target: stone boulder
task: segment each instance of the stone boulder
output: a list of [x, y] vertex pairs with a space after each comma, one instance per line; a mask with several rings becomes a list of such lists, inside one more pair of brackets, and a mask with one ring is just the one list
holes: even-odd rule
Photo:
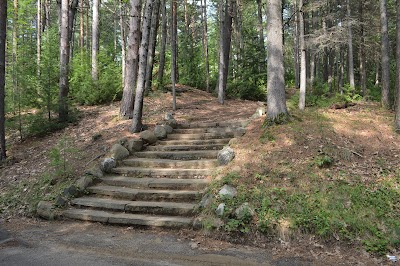
[[235, 158], [235, 153], [233, 149], [229, 147], [226, 147], [224, 148], [218, 152], [217, 158], [220, 165], [226, 165], [230, 162]]
[[167, 134], [171, 134], [173, 132], [173, 128], [171, 126], [167, 125], [163, 125], [164, 129], [166, 130]]
[[237, 195], [237, 191], [235, 187], [231, 186], [226, 184], [226, 185], [223, 186], [219, 192], [219, 195], [223, 197], [232, 198], [233, 198]]
[[50, 202], [44, 201], [40, 201], [37, 206], [37, 210], [36, 211], [37, 215], [45, 219], [50, 220], [54, 220], [56, 215], [55, 216], [55, 212], [53, 204]]
[[80, 192], [79, 192], [78, 188], [74, 185], [72, 185], [64, 189], [63, 194], [66, 198], [74, 198], [78, 196]]
[[105, 158], [101, 163], [101, 168], [103, 172], [107, 173], [111, 173], [112, 169], [116, 167], [116, 160], [113, 158]]
[[165, 124], [173, 128], [173, 129], [177, 128], [177, 121], [174, 119], [170, 119], [166, 121]]
[[130, 153], [129, 152], [125, 147], [120, 144], [114, 144], [111, 149], [110, 152], [111, 158], [113, 158], [118, 161], [124, 159], [129, 156]]
[[164, 117], [165, 120], [169, 120], [174, 119], [173, 114], [174, 113], [168, 112], [167, 112]]
[[242, 137], [244, 134], [245, 136], [246, 130], [244, 127], [238, 127], [233, 129], [234, 135], [235, 138], [240, 137]]
[[75, 184], [79, 191], [83, 191], [89, 186], [93, 183], [93, 178], [89, 176], [83, 176], [77, 180]]
[[212, 203], [213, 199], [213, 195], [209, 193], [208, 193], [203, 196], [201, 202], [200, 200], [199, 206], [200, 208], [204, 208], [208, 206]]
[[235, 210], [235, 215], [237, 219], [241, 219], [245, 218], [249, 216], [253, 216], [255, 215], [255, 211], [250, 207], [249, 203], [246, 202], [241, 205]]
[[85, 174], [92, 176], [96, 178], [102, 178], [104, 175], [102, 169], [101, 170], [100, 166], [97, 165], [85, 171]]
[[225, 209], [225, 203], [221, 203], [221, 205], [220, 203], [215, 211], [215, 213], [219, 216], [223, 216]]
[[165, 139], [167, 136], [167, 132], [165, 128], [163, 126], [157, 125], [154, 130], [154, 133], [158, 140], [159, 139]]
[[155, 143], [157, 142], [157, 138], [155, 134], [153, 134], [155, 133], [149, 130], [146, 130], [144, 131], [139, 134], [140, 138], [144, 141], [144, 143], [150, 144], [150, 145]]
[[132, 140], [128, 140], [127, 148], [130, 153], [133, 154], [135, 152], [141, 151], [143, 149], [143, 145], [144, 143], [142, 139], [130, 139]]

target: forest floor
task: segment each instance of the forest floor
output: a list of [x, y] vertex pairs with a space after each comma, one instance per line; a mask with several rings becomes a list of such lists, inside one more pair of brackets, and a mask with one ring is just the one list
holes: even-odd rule
[[[263, 118], [253, 120], [249, 126], [245, 137], [239, 138], [233, 146], [236, 153], [235, 163], [227, 167], [224, 173], [236, 172], [241, 176], [240, 183], [250, 190], [258, 186], [266, 186], [284, 189], [288, 191], [300, 190], [313, 192], [321, 183], [328, 184], [338, 181], [349, 183], [359, 183], [368, 187], [378, 183], [390, 183], [397, 186], [399, 180], [393, 183], [392, 178], [399, 179], [400, 151], [400, 136], [395, 133], [392, 126], [393, 113], [380, 109], [376, 103], [362, 103], [340, 110], [314, 108], [300, 113], [293, 105], [290, 109], [294, 122], [289, 124], [270, 128], [266, 130], [262, 128]], [[79, 121], [62, 130], [40, 138], [33, 137], [20, 142], [15, 132], [8, 132], [7, 136], [9, 164], [0, 168], [0, 222], [5, 224], [10, 231], [19, 230], [16, 220], [23, 224], [40, 223], [32, 215], [35, 204], [42, 197], [53, 193], [52, 186], [33, 186], [45, 175], [50, 175], [54, 170], [48, 153], [64, 140], [66, 146], [75, 148], [67, 154], [67, 163], [71, 182], [103, 156], [118, 139], [131, 136], [128, 130], [131, 121], [118, 120], [119, 101], [109, 105], [86, 107], [79, 107], [81, 117]], [[276, 257], [303, 257], [312, 264], [323, 262], [328, 265], [374, 265], [387, 262], [385, 258], [372, 256], [365, 252], [359, 241], [339, 241], [340, 237], [327, 240], [311, 234], [286, 235], [284, 225], [280, 230], [281, 235], [278, 239], [272, 240], [257, 233], [249, 234], [249, 237], [221, 232], [214, 234], [204, 231], [184, 231], [176, 235], [184, 234], [203, 247], [215, 248], [230, 247], [236, 243], [257, 246], [268, 250]], [[224, 106], [219, 105], [216, 99], [206, 92], [182, 87], [183, 92], [178, 94], [178, 109], [174, 115], [178, 122], [189, 121], [220, 121], [251, 117], [259, 105], [256, 101], [227, 100]], [[171, 109], [172, 98], [170, 93], [156, 92], [145, 99], [144, 110], [144, 123], [151, 128]], [[392, 254], [396, 254], [400, 250], [392, 250]], [[28, 217], [19, 221], [20, 216]], [[330, 167], [323, 167], [326, 162]]]

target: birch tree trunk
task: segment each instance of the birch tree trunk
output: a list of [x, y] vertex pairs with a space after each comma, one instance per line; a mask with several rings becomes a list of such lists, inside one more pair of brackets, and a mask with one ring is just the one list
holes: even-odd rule
[[207, 11], [207, 0], [201, 0], [201, 4], [202, 8], [201, 11], [202, 17], [201, 15], [203, 27], [203, 46], [205, 58], [206, 81], [206, 91], [210, 93], [210, 85], [209, 87], [210, 81], [210, 76], [209, 57], [208, 37], [208, 30]]
[[359, 10], [360, 30], [360, 45], [359, 49], [360, 57], [360, 84], [363, 97], [364, 96], [366, 96], [367, 92], [367, 83], [366, 62], [365, 41], [364, 19], [364, 12], [363, 1], [359, 1]]
[[354, 65], [353, 46], [353, 38], [351, 20], [351, 13], [350, 0], [347, 0], [347, 11], [348, 31], [348, 65], [349, 83], [351, 88], [354, 88], [355, 86], [354, 69]]
[[268, 19], [267, 30], [267, 48], [268, 52], [267, 77], [267, 120], [274, 121], [282, 115], [288, 115], [286, 104], [284, 70], [283, 45], [282, 14], [282, 0], [267, 0], [267, 15]]
[[160, 54], [160, 60], [158, 74], [158, 88], [160, 89], [161, 86], [163, 86], [164, 71], [165, 65], [165, 57], [167, 38], [167, 17], [166, 0], [163, 0], [161, 7], [162, 7], [162, 32]]
[[300, 33], [299, 28], [299, 14], [298, 9], [297, 0], [294, 0], [294, 13], [295, 11], [294, 19], [295, 17], [294, 26], [294, 62], [295, 82], [295, 86], [296, 88], [300, 88], [300, 73], [299, 54], [299, 42], [300, 36], [299, 38]]
[[381, 29], [381, 53], [382, 75], [382, 96], [381, 103], [383, 107], [388, 109], [390, 106], [390, 101], [389, 97], [390, 89], [390, 73], [389, 44], [388, 29], [387, 6], [387, 0], [380, 0], [380, 7]]
[[59, 93], [59, 120], [62, 122], [66, 122], [68, 119], [68, 98], [67, 100], [69, 89], [68, 77], [69, 71], [69, 41], [68, 37], [69, 31], [69, 0], [61, 0], [61, 14], [60, 37], [60, 70]]
[[99, 34], [100, 36], [99, 27], [99, 14], [100, 0], [93, 0], [92, 15], [92, 78], [93, 82], [97, 85], [98, 77], [98, 61], [99, 41]]
[[152, 14], [153, 4], [154, 0], [147, 0], [146, 3], [145, 8], [142, 25], [142, 38], [139, 51], [139, 59], [138, 74], [136, 88], [136, 92], [134, 106], [132, 122], [131, 132], [135, 133], [141, 131], [143, 126], [142, 121], [143, 101], [145, 85], [145, 80], [147, 64], [147, 60], [149, 44], [150, 32]]
[[0, 0], [0, 161], [4, 161], [6, 158], [6, 153], [5, 130], [5, 76], [6, 54], [6, 46], [7, 12], [7, 0]]
[[42, 2], [41, 0], [37, 0], [37, 30], [37, 54], [37, 76], [39, 80], [41, 73], [40, 64], [41, 66], [41, 45], [42, 27]]
[[300, 59], [300, 88], [299, 109], [304, 111], [305, 107], [306, 85], [307, 74], [306, 63], [306, 53], [304, 35], [304, 11], [303, 0], [299, 0], [299, 34], [300, 50], [301, 54]]
[[17, 63], [18, 41], [18, 9], [19, 7], [18, 0], [14, 0], [13, 3], [13, 19], [12, 40], [12, 73], [13, 91], [12, 102], [14, 114], [15, 114], [16, 105], [17, 97], [19, 98], [19, 94], [20, 94], [18, 87], [18, 82]]
[[129, 29], [128, 44], [126, 64], [125, 75], [125, 79], [123, 93], [120, 110], [120, 117], [124, 119], [130, 119], [133, 117], [134, 97], [134, 90], [136, 86], [137, 77], [138, 61], [138, 53], [140, 42], [140, 31], [141, 9], [142, 4], [141, 0], [130, 0], [130, 18]]
[[260, 46], [260, 53], [262, 61], [261, 60], [262, 63], [259, 68], [260, 72], [264, 69], [265, 69], [265, 50], [264, 35], [262, 9], [262, 0], [257, 0], [257, 8], [258, 26], [258, 30]]
[[122, 74], [122, 87], [123, 87], [125, 83], [126, 63], [126, 35], [124, 18], [123, 5], [123, 0], [120, 0], [119, 3], [119, 7], [120, 19], [119, 24], [120, 22], [120, 30], [121, 34], [120, 38], [121, 42], [121, 54], [122, 60], [121, 58]]

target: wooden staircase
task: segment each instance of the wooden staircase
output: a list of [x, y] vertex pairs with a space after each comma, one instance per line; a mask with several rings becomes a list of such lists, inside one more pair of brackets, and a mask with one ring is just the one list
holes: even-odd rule
[[144, 151], [136, 153], [127, 159], [123, 160], [121, 165], [113, 169], [113, 173], [101, 178], [92, 186], [88, 187], [89, 195], [71, 200], [71, 207], [63, 212], [63, 216], [68, 218], [89, 221], [117, 224], [172, 227], [177, 228], [191, 226], [195, 215], [195, 211], [210, 180], [211, 174], [219, 168], [217, 157], [218, 151], [228, 144], [234, 134], [233, 127], [242, 126], [244, 122], [214, 122], [212, 123], [202, 123], [182, 124], [170, 134], [166, 140], [160, 141], [154, 146], [148, 146]]

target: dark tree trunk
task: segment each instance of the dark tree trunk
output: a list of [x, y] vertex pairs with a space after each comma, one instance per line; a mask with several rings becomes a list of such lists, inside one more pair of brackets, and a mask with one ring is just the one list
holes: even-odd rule
[[387, 6], [387, 0], [380, 0], [381, 27], [381, 48], [382, 80], [382, 96], [381, 103], [384, 108], [390, 108], [390, 101], [389, 97], [390, 91], [390, 73], [389, 42], [388, 29]]
[[220, 104], [224, 104], [225, 93], [227, 84], [228, 73], [229, 69], [229, 59], [231, 43], [232, 25], [232, 4], [231, 0], [226, 0], [225, 3], [224, 13], [224, 17], [222, 25], [220, 43], [220, 55], [219, 60], [220, 68], [219, 66], [218, 95], [218, 100]]
[[360, 37], [361, 35], [360, 42], [360, 49], [359, 47], [360, 53], [360, 84], [363, 97], [364, 96], [366, 96], [367, 92], [367, 83], [366, 62], [365, 41], [364, 19], [364, 12], [363, 1], [359, 1], [359, 9], [360, 29]]
[[267, 47], [268, 53], [267, 76], [268, 74], [267, 87], [268, 91], [267, 96], [267, 119], [274, 122], [281, 114], [286, 115], [287, 113], [285, 90], [284, 68], [283, 47], [282, 13], [282, 0], [267, 0], [267, 15], [268, 19], [267, 30]]
[[143, 127], [142, 121], [143, 103], [145, 84], [145, 80], [147, 64], [148, 49], [149, 45], [150, 33], [151, 23], [153, 4], [154, 0], [147, 0], [146, 2], [142, 26], [142, 38], [139, 50], [139, 63], [136, 90], [134, 106], [132, 122], [131, 132], [140, 132]]
[[206, 92], [210, 92], [209, 84], [210, 82], [210, 75], [209, 60], [209, 56], [208, 37], [208, 31], [207, 12], [207, 1], [205, 0], [201, 0], [201, 11], [202, 17], [201, 15], [203, 27], [203, 36], [202, 38], [203, 42], [203, 46], [205, 58], [206, 81]]
[[158, 83], [159, 89], [163, 84], [164, 73], [165, 63], [165, 57], [167, 38], [167, 17], [166, 0], [163, 0], [162, 6], [162, 32], [160, 54], [160, 58], [158, 74]]
[[7, 10], [7, 0], [0, 0], [0, 161], [4, 161], [6, 158], [6, 153], [5, 130], [5, 62], [6, 64], [5, 55], [6, 42]]

